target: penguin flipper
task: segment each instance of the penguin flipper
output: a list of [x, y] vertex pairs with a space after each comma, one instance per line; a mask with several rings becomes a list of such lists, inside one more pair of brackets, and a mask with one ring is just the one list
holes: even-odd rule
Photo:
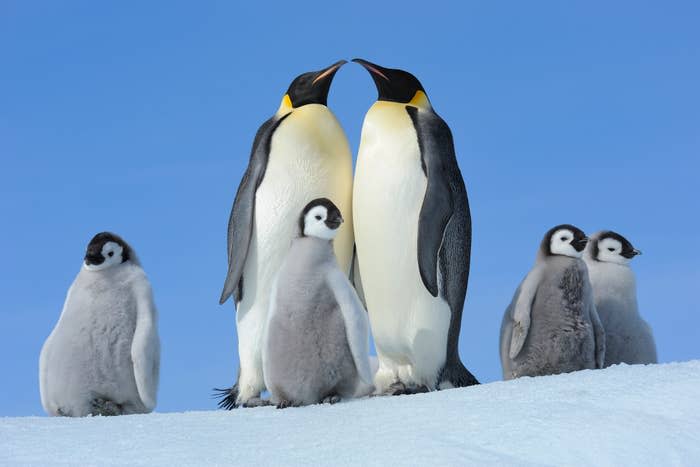
[[369, 355], [369, 324], [367, 313], [363, 307], [356, 292], [345, 275], [339, 269], [335, 268], [328, 273], [328, 285], [332, 291], [344, 320], [346, 336], [353, 358], [359, 378], [365, 383], [371, 385], [373, 381], [373, 374], [371, 370]]
[[443, 241], [447, 225], [453, 215], [454, 201], [450, 184], [450, 179], [457, 175], [463, 187], [463, 182], [458, 167], [451, 133], [446, 123], [433, 112], [421, 111], [412, 105], [405, 108], [412, 120], [417, 133], [423, 171], [427, 179], [427, 185], [419, 217], [417, 254], [420, 275], [425, 287], [434, 297], [438, 297], [438, 263], [439, 251]]
[[133, 365], [133, 370], [138, 393], [142, 403], [149, 412], [153, 410], [156, 404], [160, 363], [160, 344], [157, 329], [157, 312], [153, 299], [151, 288], [148, 283], [143, 283], [136, 292], [137, 310], [136, 324], [131, 347], [131, 354]]
[[592, 295], [590, 298], [590, 304], [589, 313], [593, 328], [595, 341], [595, 358], [596, 368], [600, 369], [604, 367], [605, 362], [606, 340], [605, 331], [594, 304]]
[[350, 269], [349, 279], [355, 290], [364, 308], [367, 309], [366, 300], [364, 296], [364, 292], [363, 287], [360, 270], [356, 244], [353, 247], [353, 254]]
[[270, 151], [272, 135], [281, 122], [290, 114], [280, 117], [274, 116], [268, 120], [259, 128], [253, 143], [249, 164], [239, 185], [229, 219], [227, 252], [229, 265], [227, 275], [219, 303], [223, 304], [233, 293], [236, 304], [242, 299], [242, 292], [241, 281], [254, 226], [255, 204], [256, 191], [263, 179], [265, 174]]
[[529, 331], [531, 310], [536, 296], [538, 286], [540, 282], [543, 272], [541, 268], [536, 267], [530, 271], [521, 284], [516, 292], [516, 296], [512, 305], [511, 327], [512, 331], [509, 350], [509, 357], [512, 359], [516, 358], [522, 349]]

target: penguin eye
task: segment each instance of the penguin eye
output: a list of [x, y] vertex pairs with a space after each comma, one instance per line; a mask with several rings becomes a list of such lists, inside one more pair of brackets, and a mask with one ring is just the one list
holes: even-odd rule
[[316, 220], [320, 220], [323, 218], [319, 215], [316, 215], [315, 218]]
[[568, 237], [563, 236], [559, 238], [561, 239], [559, 240], [563, 241], [567, 241], [568, 239]]
[[615, 251], [615, 248], [611, 247], [608, 247], [608, 251], [612, 252]]
[[114, 254], [114, 252], [110, 251], [108, 254], [109, 257], [112, 257]]

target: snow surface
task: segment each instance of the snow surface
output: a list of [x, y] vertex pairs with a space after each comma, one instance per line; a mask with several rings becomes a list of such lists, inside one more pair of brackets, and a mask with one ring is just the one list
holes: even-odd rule
[[683, 363], [642, 366], [617, 366], [601, 370], [486, 384], [476, 387], [409, 396], [372, 398], [330, 405], [280, 410], [271, 407], [225, 411], [174, 413], [76, 419], [38, 417], [0, 418], [0, 464], [5, 465], [296, 465], [438, 465], [700, 465], [700, 360]]

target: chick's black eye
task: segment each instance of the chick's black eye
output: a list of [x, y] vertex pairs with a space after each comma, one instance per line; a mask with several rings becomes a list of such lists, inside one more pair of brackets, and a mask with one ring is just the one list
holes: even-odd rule
[[320, 220], [323, 218], [319, 215], [316, 215], [315, 218], [316, 220]]
[[560, 240], [563, 241], [567, 241], [568, 239], [568, 237], [560, 237]]
[[112, 257], [114, 254], [114, 252], [109, 252], [108, 255], [110, 257]]
[[609, 246], [608, 251], [613, 252], [615, 249], [616, 248], [610, 247]]

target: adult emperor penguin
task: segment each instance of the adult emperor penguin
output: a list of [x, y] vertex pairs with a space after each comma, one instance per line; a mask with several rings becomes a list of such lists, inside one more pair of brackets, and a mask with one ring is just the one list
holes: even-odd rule
[[160, 349], [157, 328], [157, 314], [149, 282], [132, 248], [121, 238], [113, 233], [103, 232], [96, 235], [89, 243], [82, 268], [70, 288], [58, 322], [43, 346], [40, 357], [40, 390], [42, 405], [48, 414], [56, 416], [118, 415], [151, 412], [155, 406], [158, 385]]
[[303, 210], [299, 218], [299, 238], [294, 240], [273, 285], [263, 350], [264, 379], [273, 403], [279, 408], [337, 401], [341, 398], [367, 395], [373, 390], [369, 356], [369, 325], [365, 311], [345, 271], [341, 271], [333, 252], [332, 242], [343, 220], [341, 213], [332, 201], [322, 198], [311, 201]]
[[[292, 81], [276, 113], [260, 127], [254, 140], [248, 167], [238, 188], [228, 225], [228, 273], [220, 300], [223, 304], [232, 294], [236, 304], [239, 358], [240, 362], [237, 382], [232, 388], [220, 390], [220, 407], [230, 409], [239, 405], [254, 406], [263, 403], [259, 396], [264, 387], [261, 351], [263, 333], [268, 311], [271, 285], [296, 233], [298, 215], [309, 200], [321, 197], [333, 199], [350, 221], [352, 190], [352, 157], [347, 139], [338, 121], [326, 105], [330, 86], [335, 73], [346, 61], [340, 61], [319, 71], [302, 74]], [[349, 272], [353, 249], [353, 235], [351, 223], [346, 223], [339, 231], [334, 247], [341, 269]]]
[[471, 221], [466, 189], [458, 166], [450, 128], [434, 111], [420, 82], [411, 74], [402, 70], [385, 68], [361, 59], [354, 59], [370, 73], [378, 91], [378, 99], [367, 112], [363, 125], [353, 189], [354, 230], [360, 273], [379, 361], [375, 382], [377, 393], [399, 394], [478, 384], [477, 380], [463, 365], [457, 352], [462, 313], [469, 273], [471, 238]]
[[571, 225], [565, 224], [551, 228], [545, 235], [541, 243], [534, 266], [519, 286], [503, 317], [500, 338], [500, 353], [504, 379], [511, 379], [523, 376], [535, 376], [564, 373], [584, 369], [602, 368], [605, 351], [605, 334], [594, 305], [592, 292], [586, 266], [581, 257], [588, 239], [581, 230]]
[[650, 326], [643, 320], [638, 311], [635, 276], [629, 265], [630, 260], [640, 253], [624, 236], [612, 231], [602, 231], [592, 235], [584, 253], [584, 260], [587, 265], [594, 295], [595, 305], [605, 331], [606, 339], [605, 367], [618, 363], [637, 364], [657, 363], [657, 355], [655, 342]]

